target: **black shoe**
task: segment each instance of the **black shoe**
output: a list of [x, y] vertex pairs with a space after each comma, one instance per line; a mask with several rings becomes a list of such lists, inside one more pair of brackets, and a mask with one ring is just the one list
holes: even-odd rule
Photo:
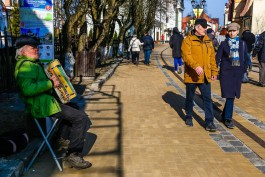
[[261, 83], [259, 83], [260, 88], [261, 87], [265, 87], [265, 84]]
[[216, 131], [216, 127], [213, 122], [208, 122], [210, 123], [206, 123], [205, 130], [212, 132], [215, 132]]
[[231, 119], [226, 119], [224, 122], [224, 124], [227, 128], [232, 129], [234, 128], [234, 123], [232, 119], [230, 120]]
[[192, 117], [186, 117], [185, 124], [188, 126], [192, 127], [193, 126]]
[[73, 167], [79, 169], [83, 169], [91, 167], [93, 165], [89, 162], [84, 160], [81, 156], [77, 155], [75, 154], [77, 153], [71, 153], [71, 154], [67, 156], [64, 160], [64, 162], [66, 162], [68, 166], [72, 167], [71, 168]]

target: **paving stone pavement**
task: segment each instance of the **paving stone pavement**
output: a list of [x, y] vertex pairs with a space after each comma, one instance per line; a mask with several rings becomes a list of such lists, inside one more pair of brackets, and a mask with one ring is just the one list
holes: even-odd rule
[[[152, 56], [150, 65], [146, 66], [142, 62], [137, 66], [124, 60], [118, 67], [113, 75], [100, 89], [95, 91], [90, 96], [91, 90], [87, 89], [83, 96], [84, 109], [90, 117], [93, 123], [90, 132], [95, 133], [98, 138], [89, 155], [84, 158], [94, 164], [90, 169], [80, 170], [65, 168], [63, 172], [59, 172], [48, 154], [41, 157], [33, 166], [30, 172], [24, 176], [41, 176], [108, 177], [188, 177], [255, 177], [264, 176], [265, 142], [264, 144], [265, 132], [262, 125], [265, 120], [263, 104], [265, 97], [265, 89], [252, 84], [244, 84], [242, 90], [242, 97], [235, 102], [236, 106], [234, 116], [236, 128], [232, 130], [226, 129], [220, 121], [220, 114], [225, 101], [220, 97], [220, 88], [218, 80], [212, 84], [215, 120], [219, 131], [212, 133], [204, 130], [204, 113], [199, 93], [195, 99], [194, 127], [185, 126], [184, 118], [185, 86], [183, 82], [183, 74], [178, 75], [172, 72], [172, 65], [171, 50], [167, 44], [162, 45], [157, 44]], [[250, 76], [253, 82], [258, 78], [256, 72], [251, 72]], [[162, 59], [160, 54], [162, 51]]]

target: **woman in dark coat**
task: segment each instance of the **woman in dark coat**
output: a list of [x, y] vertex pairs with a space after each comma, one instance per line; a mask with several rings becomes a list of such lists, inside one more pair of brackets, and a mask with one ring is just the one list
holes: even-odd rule
[[227, 99], [226, 101], [222, 115], [222, 118], [226, 127], [230, 128], [234, 128], [234, 124], [232, 118], [233, 113], [234, 101], [235, 97], [240, 99], [241, 85], [243, 76], [247, 69], [248, 64], [247, 53], [247, 47], [245, 42], [238, 37], [239, 30], [240, 26], [236, 23], [232, 23], [228, 25], [228, 37], [225, 41], [221, 42], [216, 55], [216, 61], [218, 66], [220, 66], [220, 71], [219, 75], [222, 97]]

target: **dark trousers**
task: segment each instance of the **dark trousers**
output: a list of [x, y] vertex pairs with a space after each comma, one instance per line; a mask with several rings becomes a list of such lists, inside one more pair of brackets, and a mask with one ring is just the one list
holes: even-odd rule
[[203, 100], [203, 104], [205, 113], [205, 121], [206, 123], [211, 122], [213, 122], [213, 108], [211, 96], [211, 84], [209, 83], [198, 84], [194, 83], [187, 83], [186, 86], [186, 99], [185, 104], [186, 116], [188, 117], [192, 117], [193, 111], [195, 91], [197, 87], [199, 88]]
[[139, 53], [141, 52], [137, 51], [132, 51], [132, 62], [134, 63], [138, 63], [139, 61]]
[[235, 98], [226, 98], [226, 100], [224, 108], [222, 114], [222, 119], [224, 120], [226, 119], [231, 120], [233, 115], [234, 99]]
[[[68, 138], [64, 137], [62, 137], [70, 140], [69, 148], [68, 149], [68, 153], [77, 152], [81, 153], [83, 149], [84, 143], [85, 134], [89, 128], [91, 124], [90, 120], [86, 114], [84, 112], [71, 107], [63, 104], [60, 104], [61, 109], [62, 111], [51, 116], [60, 119], [62, 119], [65, 124], [64, 127], [64, 131], [68, 128], [65, 127], [69, 127], [69, 136]], [[66, 131], [64, 134], [65, 135]]]
[[265, 85], [265, 63], [260, 62], [259, 65], [259, 80], [260, 84]]

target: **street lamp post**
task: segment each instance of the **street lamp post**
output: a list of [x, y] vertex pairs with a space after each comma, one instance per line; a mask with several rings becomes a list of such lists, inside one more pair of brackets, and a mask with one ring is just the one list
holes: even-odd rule
[[197, 1], [193, 0], [191, 0], [191, 4], [193, 8], [193, 11], [195, 15], [196, 19], [198, 19], [201, 15], [203, 11], [203, 9], [206, 3], [206, 0], [201, 0], [199, 4]]

